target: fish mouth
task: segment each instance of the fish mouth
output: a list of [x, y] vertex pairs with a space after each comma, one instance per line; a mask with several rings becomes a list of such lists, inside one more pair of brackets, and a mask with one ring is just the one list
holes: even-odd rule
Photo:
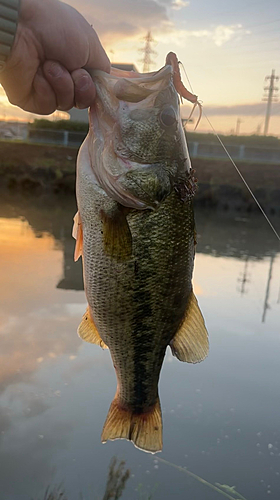
[[170, 187], [173, 182], [165, 166], [165, 162], [155, 158], [155, 162], [145, 153], [142, 159], [138, 151], [133, 152], [123, 143], [119, 111], [120, 103], [127, 106], [130, 111], [137, 110], [141, 100], [145, 101], [144, 108], [153, 109], [155, 97], [169, 86], [172, 80], [173, 70], [170, 65], [166, 65], [158, 71], [144, 74], [114, 70], [109, 74], [99, 70], [92, 70], [90, 73], [96, 86], [97, 98], [89, 113], [89, 155], [91, 159], [91, 168], [98, 183], [108, 196], [126, 207], [141, 210], [150, 209], [155, 210], [163, 199], [170, 194]]
[[119, 80], [123, 78], [130, 79], [137, 84], [142, 83], [152, 84], [164, 79], [170, 79], [173, 73], [173, 69], [171, 65], [166, 65], [156, 71], [147, 73], [141, 73], [132, 71], [128, 71], [120, 70], [116, 68], [112, 67], [109, 74], [101, 70], [93, 69], [87, 69], [88, 72], [93, 80], [97, 77], [105, 77], [106, 79]]

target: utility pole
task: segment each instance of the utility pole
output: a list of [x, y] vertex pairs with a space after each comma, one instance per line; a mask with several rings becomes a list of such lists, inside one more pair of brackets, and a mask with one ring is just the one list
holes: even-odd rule
[[268, 133], [269, 123], [271, 112], [271, 108], [272, 102], [277, 102], [277, 97], [278, 96], [274, 95], [274, 92], [278, 91], [278, 87], [275, 87], [275, 81], [279, 81], [279, 77], [275, 75], [275, 70], [272, 70], [272, 71], [271, 75], [266, 77], [265, 80], [269, 80], [270, 81], [269, 86], [265, 87], [264, 88], [265, 91], [268, 91], [268, 95], [264, 95], [266, 96], [262, 100], [267, 102], [266, 116], [265, 120], [264, 133], [265, 137]]
[[262, 125], [261, 123], [259, 124], [258, 125], [256, 131], [256, 135], [261, 135], [261, 131]]
[[240, 129], [240, 125], [242, 122], [243, 121], [239, 118], [238, 117], [236, 124], [236, 126], [235, 135], [239, 135]]
[[150, 66], [155, 64], [151, 57], [151, 54], [156, 55], [158, 54], [152, 49], [152, 48], [151, 44], [156, 42], [155, 41], [152, 37], [150, 29], [147, 34], [144, 38], [145, 44], [143, 48], [139, 49], [139, 52], [143, 52], [144, 56], [142, 60], [138, 61], [143, 63], [143, 73], [148, 72], [149, 72], [150, 68]]
[[264, 306], [263, 311], [262, 320], [263, 324], [265, 322], [266, 314], [267, 310], [270, 309], [269, 302], [268, 303], [270, 292], [270, 287], [272, 276], [273, 265], [275, 257], [275, 255], [274, 253], [271, 255], [270, 262], [268, 277], [267, 284], [265, 296]]
[[245, 288], [247, 283], [251, 283], [250, 282], [248, 274], [248, 268], [249, 256], [247, 255], [245, 259], [245, 265], [243, 275], [241, 278], [238, 278], [238, 282], [242, 283], [241, 284], [240, 291], [241, 295], [242, 295], [248, 292], [246, 290]]

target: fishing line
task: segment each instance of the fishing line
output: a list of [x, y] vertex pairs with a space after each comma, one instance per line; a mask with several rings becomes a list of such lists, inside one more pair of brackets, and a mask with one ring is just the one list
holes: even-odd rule
[[220, 143], [237, 172], [247, 188], [260, 210], [270, 226], [273, 231], [280, 242], [280, 237], [277, 231], [276, 230], [262, 207], [251, 189], [234, 161], [227, 150], [219, 136], [216, 132], [213, 126], [204, 111], [204, 115], [209, 124]]
[[[213, 126], [206, 114], [203, 108], [202, 109], [203, 113], [207, 121], [225, 152], [234, 167], [254, 200], [263, 215], [273, 231], [279, 241], [280, 241], [280, 237], [278, 233], [265, 212], [250, 187], [240, 171], [230, 154], [216, 131]], [[192, 86], [184, 67], [182, 63], [178, 63], [182, 65], [183, 69], [189, 85], [191, 89], [192, 93], [194, 93]]]

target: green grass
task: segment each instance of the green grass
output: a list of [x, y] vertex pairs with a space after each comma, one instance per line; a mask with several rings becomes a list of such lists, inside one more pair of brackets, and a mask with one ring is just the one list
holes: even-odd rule
[[[125, 462], [123, 461], [118, 462], [116, 457], [113, 457], [109, 466], [105, 492], [101, 500], [119, 500], [126, 486], [127, 481], [130, 476], [130, 470], [125, 468]], [[42, 498], [31, 499], [33, 500], [69, 500], [66, 494], [62, 484], [54, 487], [48, 486]], [[83, 500], [84, 496], [80, 492], [80, 500]], [[89, 500], [94, 500], [93, 498]]]
[[[121, 498], [127, 482], [130, 476], [130, 470], [125, 468], [125, 462], [123, 461], [118, 462], [116, 457], [113, 457], [110, 464], [108, 474], [105, 492], [101, 500], [118, 500]], [[185, 474], [194, 479], [209, 489], [213, 490], [217, 493], [223, 496], [229, 500], [247, 500], [243, 495], [236, 490], [235, 486], [231, 486], [224, 484], [217, 483], [213, 484], [196, 474], [185, 468], [161, 458], [157, 457], [158, 461], [173, 468]], [[68, 500], [62, 485], [52, 488], [48, 487], [42, 499], [35, 499], [37, 500]], [[152, 499], [157, 488], [156, 484], [151, 492], [147, 492], [142, 484], [140, 483], [137, 488], [138, 500], [152, 500]], [[84, 498], [82, 494], [80, 494], [80, 500]]]

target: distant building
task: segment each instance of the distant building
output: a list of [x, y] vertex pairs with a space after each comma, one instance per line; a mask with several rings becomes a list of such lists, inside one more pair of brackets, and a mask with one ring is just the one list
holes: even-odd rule
[[131, 63], [116, 63], [112, 64], [112, 67], [118, 69], [126, 71], [131, 71], [138, 72], [138, 71], [135, 65]]
[[[88, 110], [86, 109], [80, 110], [76, 108], [72, 108], [72, 109], [68, 111], [68, 112], [70, 116], [70, 120], [75, 121], [84, 122], [88, 122]], [[136, 72], [138, 71], [136, 67], [133, 63], [115, 63], [111, 66], [115, 68], [126, 71], [132, 71]]]
[[0, 123], [0, 138], [3, 139], [11, 139], [26, 140], [27, 136], [28, 136], [28, 124], [25, 122], [21, 122], [17, 120], [15, 121], [11, 121], [1, 120]]
[[73, 108], [69, 110], [68, 113], [70, 116], [70, 120], [74, 121], [83, 122], [88, 122], [88, 109], [82, 109], [82, 110], [75, 108]]

